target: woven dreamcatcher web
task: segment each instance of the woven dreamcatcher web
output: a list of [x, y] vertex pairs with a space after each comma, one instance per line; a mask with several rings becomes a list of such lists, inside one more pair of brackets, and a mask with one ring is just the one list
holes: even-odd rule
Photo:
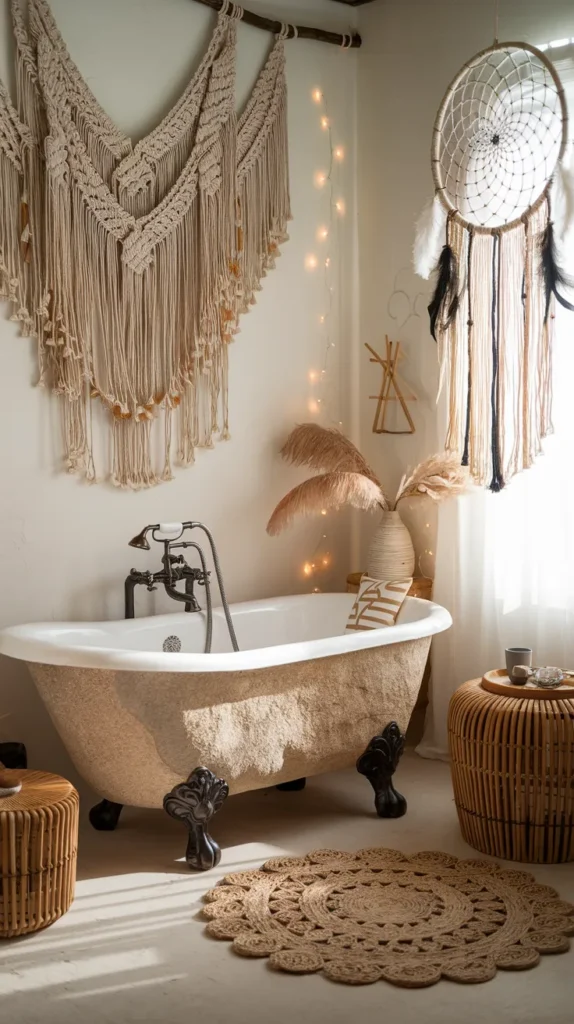
[[435, 197], [419, 221], [415, 246], [415, 270], [427, 279], [435, 268], [438, 282], [429, 307], [431, 333], [438, 343], [442, 385], [447, 388], [449, 410], [446, 449], [458, 452], [475, 481], [499, 491], [514, 474], [531, 465], [540, 452], [542, 439], [551, 431], [551, 334], [554, 298], [572, 310], [562, 291], [569, 281], [558, 265], [550, 202], [557, 170], [566, 190], [571, 188], [561, 163], [566, 149], [568, 119], [564, 94], [557, 72], [542, 52], [525, 43], [497, 43], [465, 64], [449, 87], [438, 112], [433, 132], [432, 163]]

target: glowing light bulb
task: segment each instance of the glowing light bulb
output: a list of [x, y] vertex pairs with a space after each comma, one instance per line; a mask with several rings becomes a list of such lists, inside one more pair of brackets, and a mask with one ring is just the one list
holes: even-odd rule
[[320, 170], [315, 173], [314, 179], [316, 187], [321, 188], [325, 186], [327, 179], [327, 174], [323, 171]]
[[319, 407], [318, 403], [315, 399], [311, 399], [308, 403], [308, 411], [313, 414], [319, 413]]
[[431, 524], [427, 523], [425, 524], [426, 528], [428, 528], [431, 526], [429, 525]]
[[317, 400], [317, 404], [321, 404], [321, 400], [322, 401], [319, 397]]
[[317, 239], [320, 241], [324, 241], [327, 239], [329, 232], [327, 226], [320, 226], [317, 232]]
[[306, 562], [303, 566], [303, 573], [307, 576], [308, 576], [312, 575], [313, 569], [312, 565], [308, 562]]
[[335, 203], [335, 207], [337, 212], [341, 215], [344, 215], [345, 211], [345, 204], [343, 200], [342, 199], [338, 199]]
[[330, 564], [330, 557], [327, 555], [323, 557], [322, 562], [323, 567], [327, 568]]
[[327, 511], [326, 509], [322, 509], [321, 511], [321, 515], [323, 516], [327, 516]]
[[311, 383], [315, 383], [318, 379], [318, 375], [317, 371], [313, 370], [309, 370], [308, 378]]
[[323, 93], [319, 88], [315, 88], [312, 92], [312, 98], [315, 103], [320, 103], [323, 98]]
[[312, 593], [316, 594], [321, 593], [321, 591], [319, 587], [314, 587]]
[[325, 316], [323, 315], [322, 314], [319, 318], [319, 321], [322, 325], [325, 321]]
[[330, 122], [328, 117], [324, 116], [321, 119], [321, 127], [325, 130], [327, 130], [330, 126]]
[[331, 262], [330, 257], [327, 257], [325, 260], [325, 267], [328, 268], [330, 267]]
[[339, 161], [342, 161], [344, 158], [344, 150], [342, 146], [337, 146], [334, 150], [333, 156]]
[[311, 253], [306, 256], [305, 261], [305, 267], [308, 271], [312, 271], [316, 269], [318, 265], [318, 261], [316, 256]]

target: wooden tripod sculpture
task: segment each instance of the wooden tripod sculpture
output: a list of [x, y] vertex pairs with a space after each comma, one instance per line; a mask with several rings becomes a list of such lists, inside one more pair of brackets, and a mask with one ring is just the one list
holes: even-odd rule
[[[364, 344], [371, 354], [370, 362], [381, 364], [384, 372], [379, 394], [368, 397], [378, 400], [372, 429], [374, 433], [411, 434], [415, 432], [415, 425], [407, 406], [407, 401], [416, 401], [416, 396], [411, 393], [405, 395], [401, 389], [397, 372], [397, 364], [402, 357], [401, 348], [401, 341], [393, 342], [385, 335], [386, 354], [384, 358], [367, 343]], [[385, 427], [387, 407], [389, 401], [399, 401], [410, 429], [402, 430], [391, 430]], [[394, 395], [390, 393], [394, 389]]]

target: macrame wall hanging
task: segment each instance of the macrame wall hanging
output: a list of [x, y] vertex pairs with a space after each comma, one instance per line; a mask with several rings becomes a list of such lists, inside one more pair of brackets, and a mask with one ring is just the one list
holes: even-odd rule
[[[235, 113], [236, 26], [243, 9], [225, 0], [205, 56], [181, 98], [156, 129], [136, 145], [116, 127], [99, 104], [69, 54], [46, 0], [12, 0], [12, 16], [16, 39], [17, 111], [0, 86], [0, 288], [13, 304], [12, 318], [37, 339], [41, 381], [61, 398], [68, 469], [95, 477], [91, 434], [92, 404], [100, 402], [112, 420], [112, 481], [118, 485], [137, 488], [171, 478], [171, 421], [178, 412], [178, 461], [190, 464], [197, 446], [212, 447], [214, 435], [228, 436], [227, 391], [228, 345], [238, 330], [238, 319], [253, 303], [267, 270], [273, 267], [290, 218], [284, 38], [297, 34], [286, 25], [279, 34], [239, 122]], [[159, 427], [164, 451], [159, 472], [154, 468], [154, 435]]]
[[556, 196], [553, 178], [569, 174], [562, 165], [567, 139], [567, 109], [559, 77], [544, 53], [525, 43], [496, 43], [467, 62], [450, 85], [437, 114], [432, 142], [432, 168], [436, 195], [419, 222], [415, 244], [415, 270], [427, 279], [436, 265], [438, 283], [429, 307], [431, 333], [438, 343], [441, 381], [448, 393], [447, 451], [458, 453], [476, 482], [498, 492], [516, 473], [530, 466], [541, 450], [541, 441], [552, 429], [551, 333], [555, 298], [571, 310], [562, 288], [569, 283], [557, 264], [553, 209]]

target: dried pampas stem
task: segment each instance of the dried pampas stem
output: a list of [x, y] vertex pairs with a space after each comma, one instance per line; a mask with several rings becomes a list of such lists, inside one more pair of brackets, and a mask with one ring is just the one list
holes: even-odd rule
[[358, 472], [330, 472], [307, 480], [289, 492], [276, 507], [267, 526], [267, 532], [271, 535], [277, 535], [290, 525], [298, 515], [318, 515], [323, 510], [336, 510], [348, 503], [359, 509], [368, 510], [378, 507], [387, 508], [386, 501], [378, 484]]
[[413, 247], [413, 263], [415, 272], [424, 279], [429, 280], [439, 258], [443, 239], [445, 235], [447, 213], [446, 208], [436, 193], [434, 198], [425, 206], [416, 224], [416, 232]]
[[340, 472], [359, 473], [380, 486], [380, 482], [354, 444], [335, 428], [326, 428], [314, 423], [305, 423], [294, 427], [281, 451], [283, 458], [294, 465], [299, 466], [305, 465], [323, 472]]
[[468, 470], [460, 464], [459, 456], [455, 453], [445, 453], [441, 452], [430, 457], [419, 464], [410, 475], [404, 475], [401, 481], [393, 507], [396, 509], [399, 501], [408, 496], [425, 495], [437, 502], [463, 493], [469, 488], [469, 479]]

